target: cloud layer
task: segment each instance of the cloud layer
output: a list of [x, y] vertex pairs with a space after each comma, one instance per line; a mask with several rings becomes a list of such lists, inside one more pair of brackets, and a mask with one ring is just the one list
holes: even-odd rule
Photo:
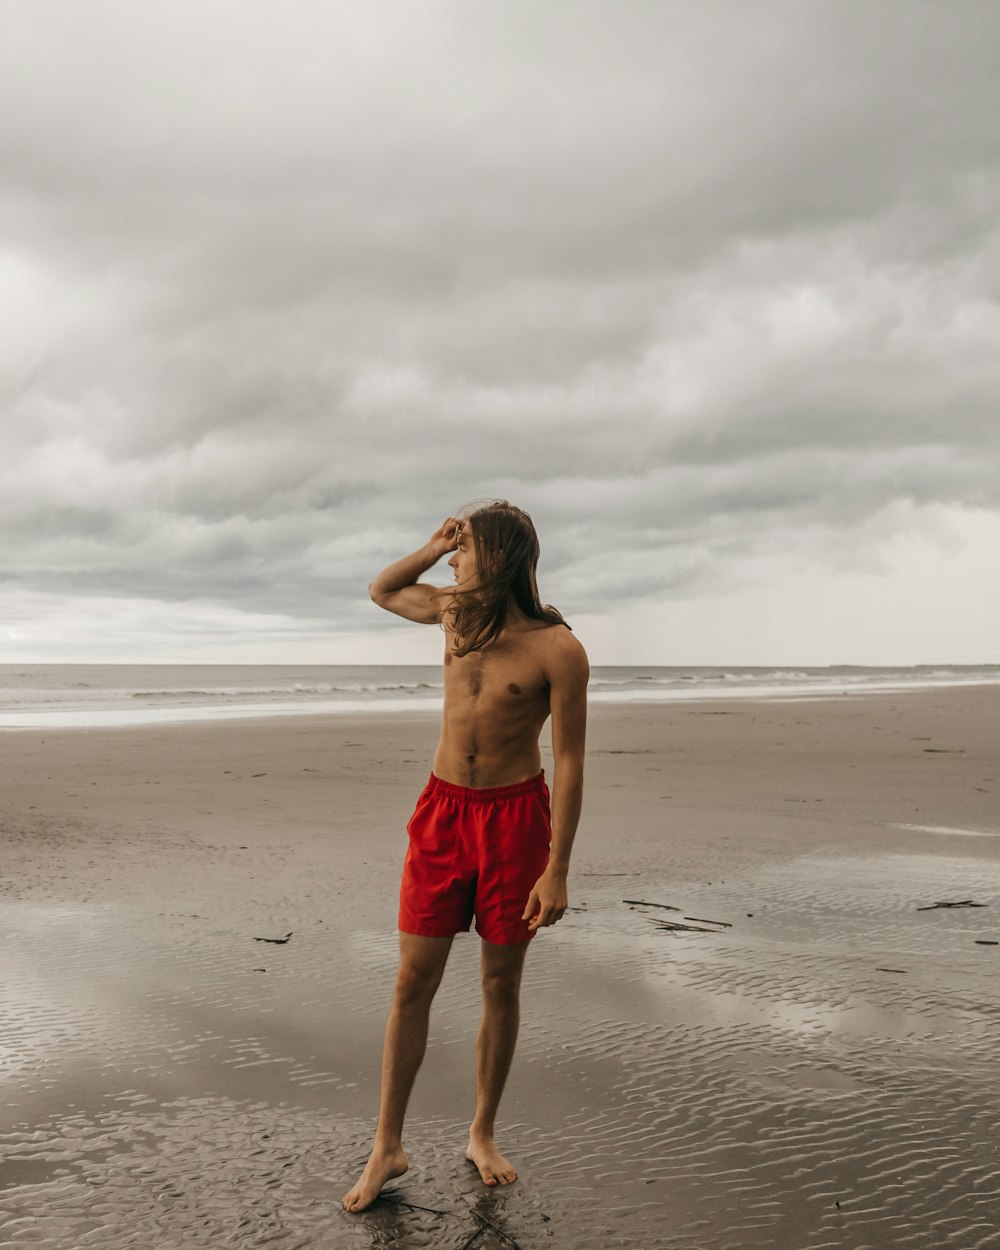
[[[505, 494], [532, 510], [543, 536], [545, 593], [569, 614], [605, 620], [683, 602], [697, 638], [697, 603], [757, 585], [751, 613], [804, 573], [893, 579], [893, 543], [911, 536], [931, 562], [948, 543], [983, 544], [1000, 507], [1000, 11], [984, 3], [605, 3], [251, 4], [51, 3], [7, 5], [0, 55], [0, 315], [3, 319], [0, 602], [13, 656], [67, 658], [136, 648], [147, 659], [188, 623], [213, 659], [218, 620], [277, 659], [286, 626], [299, 641], [354, 636], [376, 623], [363, 589], [372, 575], [465, 500]], [[1000, 595], [986, 564], [968, 594]], [[891, 659], [891, 620], [876, 645]], [[126, 604], [150, 609], [148, 630]]]

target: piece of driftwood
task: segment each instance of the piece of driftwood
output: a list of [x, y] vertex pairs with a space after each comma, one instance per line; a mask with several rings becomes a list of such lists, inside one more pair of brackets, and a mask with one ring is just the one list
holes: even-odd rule
[[290, 932], [283, 937], [278, 938], [262, 937], [254, 937], [254, 941], [276, 944], [286, 944], [294, 933]]
[[907, 974], [907, 970], [887, 967], [878, 967], [874, 970], [878, 971], [890, 973]]
[[930, 905], [921, 906], [915, 910], [919, 911], [967, 907], [981, 908], [989, 905], [982, 903], [977, 903], [971, 900], [961, 900], [959, 901], [938, 901]]
[[481, 1222], [481, 1232], [488, 1228], [494, 1232], [516, 1250], [521, 1250], [520, 1246], [510, 1235], [506, 1233], [497, 1225], [493, 1223], [485, 1217], [475, 1211], [471, 1211], [472, 1216]]
[[[459, 1250], [468, 1250], [488, 1229], [494, 1232], [515, 1250], [521, 1250], [520, 1245], [501, 1228], [474, 1210], [469, 1210], [469, 1214], [478, 1222], [479, 1226], [459, 1248]], [[411, 1210], [440, 1215], [446, 1217], [457, 1215], [457, 1211], [432, 1208], [412, 1203], [396, 1195], [394, 1191], [379, 1194], [378, 1201], [388, 1203]]]
[[975, 942], [977, 944], [991, 946], [996, 946], [1000, 945], [1000, 941], [987, 939], [976, 939]]
[[690, 916], [684, 916], [683, 919], [700, 923], [713, 924], [728, 928], [733, 926], [730, 922], [726, 922], [715, 920]]
[[630, 900], [626, 899], [621, 901], [628, 905], [637, 906], [654, 907], [668, 910], [679, 911], [682, 910], [678, 907], [659, 903], [651, 902], [640, 900]]

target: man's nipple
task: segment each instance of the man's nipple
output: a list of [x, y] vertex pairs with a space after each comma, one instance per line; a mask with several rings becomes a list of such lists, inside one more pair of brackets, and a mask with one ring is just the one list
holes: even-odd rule
[[520, 686], [513, 682], [508, 684], [507, 689], [511, 694], [516, 696], [521, 694], [521, 690]]

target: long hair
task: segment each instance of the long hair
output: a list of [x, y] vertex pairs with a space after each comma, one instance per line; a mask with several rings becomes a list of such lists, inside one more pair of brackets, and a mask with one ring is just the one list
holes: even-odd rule
[[529, 515], [505, 500], [495, 500], [466, 514], [471, 523], [477, 561], [478, 585], [473, 591], [456, 591], [446, 614], [455, 636], [452, 654], [460, 657], [488, 646], [498, 638], [506, 623], [511, 598], [526, 618], [557, 624], [566, 624], [562, 616], [553, 606], [541, 604], [536, 581], [536, 568], [540, 552], [536, 531]]

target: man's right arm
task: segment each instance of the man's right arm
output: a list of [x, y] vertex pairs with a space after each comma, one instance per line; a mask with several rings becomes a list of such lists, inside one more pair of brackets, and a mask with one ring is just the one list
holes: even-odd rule
[[444, 598], [450, 590], [418, 582], [418, 578], [457, 546], [460, 520], [448, 517], [422, 548], [397, 561], [379, 573], [369, 586], [370, 597], [378, 606], [417, 623], [436, 624], [440, 622]]

